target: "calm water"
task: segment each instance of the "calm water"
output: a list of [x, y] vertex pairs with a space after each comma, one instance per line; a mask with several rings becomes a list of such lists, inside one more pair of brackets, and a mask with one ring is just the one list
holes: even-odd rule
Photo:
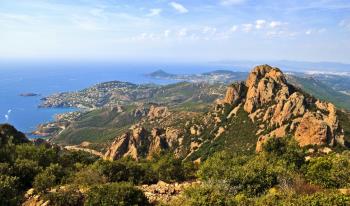
[[[58, 92], [79, 90], [97, 83], [114, 80], [125, 81], [136, 83], [150, 83], [163, 84], [170, 83], [169, 81], [157, 80], [147, 78], [144, 74], [149, 73], [158, 69], [163, 69], [168, 72], [175, 73], [197, 73], [211, 71], [217, 69], [225, 69], [212, 65], [179, 65], [172, 64], [168, 65], [164, 64], [127, 64], [105, 63], [82, 63], [72, 62], [68, 63], [48, 62], [31, 62], [27, 63], [15, 62], [0, 62], [0, 123], [8, 122], [20, 130], [27, 133], [33, 131], [38, 124], [53, 120], [54, 114], [70, 111], [73, 109], [47, 109], [37, 108], [42, 97]], [[23, 97], [18, 94], [31, 92], [40, 94], [42, 96], [28, 97]]]

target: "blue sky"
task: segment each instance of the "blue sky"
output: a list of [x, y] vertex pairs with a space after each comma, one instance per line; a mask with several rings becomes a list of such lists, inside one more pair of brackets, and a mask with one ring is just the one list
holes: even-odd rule
[[231, 60], [277, 60], [281, 59], [311, 61], [332, 61], [350, 63], [350, 0], [208, 0], [67, 0], [0, 0], [0, 58], [51, 59], [79, 59], [150, 61], [208, 61]]

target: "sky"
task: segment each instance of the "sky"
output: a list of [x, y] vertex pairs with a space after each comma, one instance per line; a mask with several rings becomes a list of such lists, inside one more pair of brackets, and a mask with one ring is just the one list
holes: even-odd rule
[[263, 60], [271, 60], [326, 61], [350, 63], [350, 0], [344, 0], [73, 0], [0, 0], [0, 59], [61, 59], [84, 60], [88, 59], [126, 61], [177, 61], [181, 62], [192, 61]]

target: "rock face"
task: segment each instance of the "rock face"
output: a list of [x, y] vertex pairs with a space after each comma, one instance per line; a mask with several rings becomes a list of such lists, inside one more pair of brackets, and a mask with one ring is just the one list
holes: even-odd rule
[[150, 131], [146, 130], [143, 126], [135, 125], [129, 129], [129, 131], [117, 138], [112, 144], [105, 154], [103, 159], [109, 160], [113, 160], [118, 159], [124, 157], [131, 157], [136, 160], [142, 157], [142, 158], [149, 157], [162, 151], [172, 147], [177, 144], [178, 138], [178, 130], [170, 128], [164, 129], [158, 128], [154, 128]]
[[226, 95], [223, 102], [228, 104], [237, 105], [237, 104], [244, 96], [246, 92], [246, 87], [244, 83], [242, 81], [241, 83], [235, 84], [232, 85], [228, 87], [226, 94]]
[[322, 102], [311, 97], [288, 83], [283, 73], [277, 68], [272, 67], [268, 65], [262, 65], [254, 68], [246, 81], [230, 86], [227, 90], [226, 97], [218, 103], [229, 104], [236, 108], [231, 111], [237, 110], [237, 105], [243, 104], [244, 109], [254, 123], [259, 123], [263, 129], [260, 129], [258, 133], [260, 135], [258, 139], [256, 150], [260, 151], [264, 142], [268, 139], [274, 137], [282, 137], [288, 135], [294, 136], [301, 146], [312, 145], [325, 145], [344, 144], [344, 135], [338, 121], [336, 114], [336, 109], [334, 105], [326, 102]]
[[165, 117], [169, 115], [170, 114], [167, 107], [156, 107], [152, 105], [150, 108], [148, 115], [149, 119], [157, 119], [155, 118]]

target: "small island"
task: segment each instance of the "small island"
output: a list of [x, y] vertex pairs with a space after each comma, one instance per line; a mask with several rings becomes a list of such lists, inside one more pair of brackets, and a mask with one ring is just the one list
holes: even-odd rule
[[18, 96], [26, 97], [29, 97], [40, 96], [40, 94], [34, 93], [28, 92], [30, 93], [22, 93]]

